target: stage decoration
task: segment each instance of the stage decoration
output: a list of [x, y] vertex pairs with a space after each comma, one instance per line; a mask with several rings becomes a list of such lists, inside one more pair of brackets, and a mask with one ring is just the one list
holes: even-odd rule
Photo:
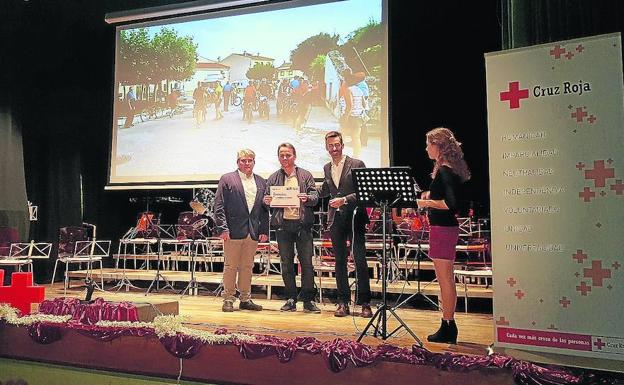
[[497, 354], [486, 356], [472, 356], [453, 353], [433, 353], [417, 345], [413, 345], [411, 349], [384, 344], [377, 346], [370, 346], [354, 341], [337, 338], [331, 341], [320, 341], [313, 337], [298, 337], [291, 339], [265, 335], [252, 335], [237, 333], [230, 333], [224, 328], [219, 328], [212, 332], [188, 328], [183, 324], [189, 319], [185, 316], [159, 316], [152, 323], [123, 321], [100, 321], [95, 324], [80, 323], [70, 315], [58, 315], [36, 314], [19, 318], [17, 310], [7, 305], [0, 305], [0, 325], [4, 323], [19, 326], [28, 326], [29, 335], [36, 343], [49, 344], [61, 339], [65, 330], [74, 330], [85, 336], [101, 341], [108, 341], [126, 336], [158, 338], [165, 349], [175, 357], [183, 359], [192, 359], [204, 345], [221, 344], [229, 344], [237, 346], [243, 358], [252, 359], [274, 356], [282, 363], [293, 362], [299, 352], [321, 356], [330, 371], [339, 372], [350, 366], [363, 367], [382, 361], [419, 365], [428, 365], [445, 371], [462, 372], [477, 370], [511, 370], [517, 384], [526, 385], [599, 384], [605, 385], [617, 384], [622, 378], [602, 372], [551, 366], [542, 366]]
[[3, 286], [4, 276], [4, 270], [0, 269], [0, 303], [9, 303], [19, 310], [20, 310], [21, 314], [31, 314], [31, 303], [41, 303], [45, 297], [45, 288], [41, 286], [34, 286], [32, 272], [14, 272], [11, 277], [11, 286]]
[[108, 302], [101, 298], [97, 298], [91, 303], [87, 303], [76, 298], [70, 298], [61, 297], [51, 300], [43, 301], [39, 307], [39, 312], [52, 315], [70, 315], [72, 319], [78, 322], [91, 325], [103, 320], [110, 321], [138, 321], [139, 318], [136, 306], [129, 302]]
[[71, 315], [53, 315], [38, 313], [25, 316], [19, 317], [17, 309], [5, 304], [0, 304], [0, 320], [4, 320], [8, 324], [19, 326], [29, 326], [35, 323], [44, 322], [50, 324], [62, 324], [66, 323], [71, 319]]

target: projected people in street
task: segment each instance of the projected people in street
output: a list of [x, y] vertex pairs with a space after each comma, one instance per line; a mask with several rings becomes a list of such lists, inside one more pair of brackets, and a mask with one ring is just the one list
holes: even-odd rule
[[[345, 152], [358, 157], [373, 167], [388, 164], [387, 98], [385, 94], [387, 77], [386, 28], [383, 18], [381, 1], [348, 0], [348, 1], [313, 5], [243, 14], [225, 13], [165, 21], [160, 24], [120, 27], [117, 35], [115, 84], [117, 95], [114, 105], [110, 183], [138, 183], [218, 180], [230, 167], [229, 153], [242, 146], [257, 147], [256, 170], [266, 177], [275, 167], [272, 148], [283, 141], [292, 142], [299, 150], [298, 163], [320, 175], [327, 156], [315, 146], [330, 131], [341, 131], [345, 138]], [[133, 90], [133, 101], [128, 100], [129, 90]]]

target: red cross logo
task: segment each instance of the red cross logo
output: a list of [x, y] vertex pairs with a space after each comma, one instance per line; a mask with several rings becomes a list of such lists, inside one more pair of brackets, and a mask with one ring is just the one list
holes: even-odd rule
[[624, 193], [624, 183], [623, 185], [621, 178], [620, 180], [616, 180], [615, 184], [611, 185], [610, 189], [615, 191], [616, 193], [616, 195], [623, 195]]
[[582, 296], [587, 296], [587, 293], [591, 291], [591, 286], [588, 286], [583, 280], [579, 286], [576, 286], [576, 290], [580, 292]]
[[509, 101], [509, 105], [510, 109], [516, 109], [520, 107], [520, 100], [523, 99], [529, 98], [529, 89], [519, 89], [519, 81], [508, 82], [508, 90], [500, 92], [499, 96], [501, 101]]
[[550, 50], [550, 54], [552, 57], [553, 55], [555, 59], [560, 59], [561, 55], [565, 53], [566, 51], [564, 47], [563, 49], [560, 45], [556, 45], [553, 49]]
[[564, 296], [564, 297], [561, 298], [559, 302], [562, 306], [563, 308], [567, 308], [570, 305], [571, 301]]
[[521, 300], [525, 295], [525, 293], [520, 290], [518, 290], [513, 294], [518, 298], [516, 299]]
[[592, 263], [592, 268], [583, 268], [585, 278], [592, 278], [592, 286], [602, 286], [603, 284], [602, 280], [611, 277], [611, 271], [608, 269], [602, 269], [601, 262], [600, 260], [593, 260]]
[[575, 113], [574, 111], [571, 115], [571, 117], [576, 119], [576, 122], [582, 122], [584, 118], [585, 117], [589, 114], [588, 113], [584, 111], [582, 107], [577, 107]]
[[582, 53], [584, 51], [585, 47], [581, 44], [580, 44], [575, 48], [578, 53]]
[[506, 282], [508, 283], [510, 287], [512, 287], [518, 282], [516, 281], [515, 281], [513, 277], [510, 277]]
[[596, 346], [598, 350], [602, 350], [602, 349], [606, 344], [603, 342], [602, 342], [601, 338], [597, 338], [595, 342], [594, 341], [594, 346]]
[[594, 162], [594, 169], [589, 170], [585, 170], [585, 179], [594, 179], [594, 187], [605, 187], [607, 179], [615, 177], [615, 168], [605, 168], [605, 160], [599, 160]]
[[22, 315], [31, 314], [31, 303], [41, 303], [45, 298], [45, 288], [41, 286], [33, 286], [33, 281], [32, 272], [14, 272], [11, 278], [12, 282], [12, 286], [3, 286], [4, 274], [4, 270], [0, 270], [0, 303], [7, 303], [20, 311]]
[[496, 319], [496, 324], [499, 325], [503, 325], [508, 326], [509, 324], [509, 322], [504, 318], [506, 317], [502, 316], [497, 320]]
[[594, 198], [596, 194], [588, 187], [584, 187], [583, 191], [581, 192], [579, 192], [579, 198], [582, 198], [584, 202], [590, 202], [592, 197], [593, 198]]
[[576, 254], [573, 254], [572, 257], [573, 259], [577, 260], [577, 263], [583, 263], [584, 261], [584, 260], [588, 258], [588, 255], [583, 253], [581, 249], [577, 249]]
[[575, 55], [571, 52], [567, 52], [564, 56], [569, 60], [571, 60], [574, 56]]

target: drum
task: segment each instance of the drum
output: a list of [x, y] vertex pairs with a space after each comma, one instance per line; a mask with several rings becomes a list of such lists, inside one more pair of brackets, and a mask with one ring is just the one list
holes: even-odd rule
[[212, 190], [207, 188], [203, 188], [198, 190], [192, 200], [189, 204], [192, 209], [197, 213], [201, 215], [213, 216], [214, 205], [215, 199], [215, 194]]
[[198, 215], [190, 211], [182, 212], [178, 215], [177, 233], [177, 239], [202, 239], [211, 236], [212, 232], [212, 228], [214, 225], [212, 218], [202, 215]]

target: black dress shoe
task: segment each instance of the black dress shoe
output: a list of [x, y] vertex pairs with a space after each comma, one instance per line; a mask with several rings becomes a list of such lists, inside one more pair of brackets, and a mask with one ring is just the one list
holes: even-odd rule
[[233, 312], [234, 310], [233, 306], [233, 302], [228, 300], [226, 300], [223, 302], [222, 311], [225, 312]]
[[334, 316], [337, 317], [345, 317], [349, 315], [350, 315], [350, 313], [348, 305], [344, 303], [339, 303], [338, 306], [337, 310], [335, 312]]
[[316, 305], [313, 301], [305, 301], [304, 304], [303, 309], [304, 307], [304, 312], [309, 313], [321, 313], [321, 311]]
[[372, 313], [371, 307], [369, 303], [363, 303], [362, 306], [361, 317], [366, 318], [371, 318], [373, 315], [373, 311]]
[[262, 311], [264, 308], [260, 305], [253, 303], [251, 299], [247, 301], [241, 301], [239, 305], [239, 309], [244, 310], [258, 311]]
[[437, 332], [433, 334], [428, 336], [427, 339], [430, 342], [456, 344], [457, 339], [458, 331], [456, 324], [454, 320], [446, 320], [442, 319], [440, 327]]
[[281, 307], [280, 311], [296, 311], [296, 301], [293, 299], [288, 299], [286, 303]]

